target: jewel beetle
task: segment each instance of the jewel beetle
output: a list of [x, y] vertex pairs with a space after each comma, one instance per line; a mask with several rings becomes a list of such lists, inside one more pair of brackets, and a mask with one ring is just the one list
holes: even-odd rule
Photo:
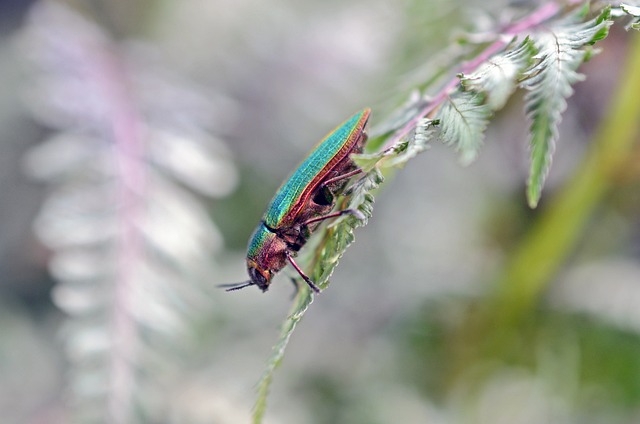
[[353, 153], [361, 153], [367, 138], [365, 129], [371, 110], [367, 108], [352, 116], [328, 134], [282, 184], [269, 204], [259, 224], [249, 241], [246, 260], [248, 272], [250, 279], [242, 283], [221, 285], [231, 291], [255, 285], [264, 292], [268, 290], [272, 277], [289, 263], [316, 294], [320, 291], [316, 284], [303, 272], [294, 259], [298, 252], [305, 244], [312, 233], [322, 221], [346, 214], [362, 215], [359, 211], [349, 210], [332, 211], [337, 197], [344, 188], [351, 177], [362, 172], [349, 156]]

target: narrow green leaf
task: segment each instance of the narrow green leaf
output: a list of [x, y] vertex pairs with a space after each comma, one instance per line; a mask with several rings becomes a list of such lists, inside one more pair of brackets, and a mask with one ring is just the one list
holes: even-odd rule
[[585, 78], [576, 71], [586, 58], [585, 47], [606, 36], [610, 24], [608, 8], [600, 16], [585, 23], [562, 23], [550, 28], [548, 31], [535, 34], [531, 37], [538, 53], [534, 58], [539, 61], [526, 71], [521, 86], [529, 91], [525, 97], [527, 115], [531, 121], [530, 132], [531, 163], [528, 181], [527, 196], [530, 207], [536, 207], [541, 195], [541, 191], [549, 169], [558, 134], [558, 126], [561, 120], [561, 116], [567, 106], [566, 99], [574, 93], [571, 85]]
[[445, 144], [454, 146], [461, 154], [461, 162], [468, 165], [476, 158], [482, 143], [485, 131], [491, 115], [491, 109], [484, 101], [484, 95], [470, 91], [457, 91], [450, 96], [438, 112], [437, 117], [440, 122], [440, 138]]

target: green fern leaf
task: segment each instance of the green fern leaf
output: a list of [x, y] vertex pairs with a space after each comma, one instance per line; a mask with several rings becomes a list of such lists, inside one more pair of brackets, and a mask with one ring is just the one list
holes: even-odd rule
[[551, 28], [548, 32], [539, 33], [532, 36], [532, 40], [538, 51], [535, 58], [539, 61], [526, 71], [521, 86], [529, 91], [525, 97], [527, 115], [531, 121], [530, 132], [531, 165], [527, 192], [528, 202], [531, 207], [536, 207], [540, 197], [542, 188], [547, 175], [558, 134], [558, 126], [561, 120], [561, 115], [567, 107], [566, 99], [573, 94], [572, 84], [584, 79], [583, 75], [578, 73], [577, 69], [585, 60], [587, 52], [584, 48], [605, 37], [611, 23], [607, 9], [599, 17], [584, 23], [563, 23]]
[[454, 146], [461, 154], [461, 162], [468, 165], [476, 158], [483, 141], [484, 133], [491, 115], [491, 109], [485, 102], [485, 96], [471, 91], [457, 91], [446, 101], [436, 116], [440, 123], [440, 138], [445, 144]]

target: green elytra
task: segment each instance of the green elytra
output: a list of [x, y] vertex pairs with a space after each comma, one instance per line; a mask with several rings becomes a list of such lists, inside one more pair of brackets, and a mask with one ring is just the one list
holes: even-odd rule
[[350, 151], [355, 138], [361, 134], [370, 112], [368, 108], [351, 117], [324, 138], [302, 163], [280, 187], [266, 210], [263, 219], [267, 226], [271, 228], [279, 228], [288, 223], [296, 216], [299, 209], [304, 206], [304, 201], [316, 186], [320, 180], [324, 178], [335, 163], [344, 158], [344, 153]]
[[279, 229], [294, 220], [300, 209], [304, 206], [304, 202], [317, 185], [326, 175], [336, 162], [344, 159], [344, 151], [349, 152], [355, 140], [362, 133], [371, 110], [367, 108], [357, 113], [336, 128], [325, 137], [291, 175], [280, 187], [264, 213], [262, 221], [250, 241], [247, 254], [248, 257], [253, 257], [263, 245], [270, 232], [266, 227], [273, 229]]
[[305, 242], [312, 227], [305, 231], [305, 221], [320, 215], [322, 220], [331, 206], [316, 205], [310, 198], [319, 186], [327, 181], [349, 176], [345, 171], [345, 161], [349, 161], [349, 156], [357, 145], [361, 146], [364, 139], [364, 129], [371, 111], [367, 108], [357, 113], [340, 125], [325, 137], [282, 185], [277, 191], [250, 240], [247, 253], [247, 263], [250, 281], [239, 285], [225, 285], [233, 290], [255, 284], [265, 292], [268, 287], [272, 276], [282, 268], [288, 260], [313, 289], [317, 291], [317, 287], [308, 279], [295, 263], [292, 258]]

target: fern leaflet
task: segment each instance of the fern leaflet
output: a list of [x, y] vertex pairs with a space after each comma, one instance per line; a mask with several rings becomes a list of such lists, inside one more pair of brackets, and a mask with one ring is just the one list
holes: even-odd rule
[[530, 132], [531, 165], [528, 181], [527, 197], [530, 207], [537, 206], [550, 165], [555, 143], [558, 137], [558, 126], [561, 120], [561, 115], [567, 107], [566, 99], [574, 93], [571, 85], [585, 78], [576, 70], [585, 59], [587, 54], [585, 47], [605, 37], [611, 24], [608, 8], [600, 16], [585, 23], [561, 23], [553, 27], [549, 31], [536, 33], [531, 37], [538, 52], [534, 58], [539, 61], [526, 71], [521, 86], [529, 91], [525, 97], [527, 115], [531, 121]]
[[440, 138], [445, 144], [453, 146], [461, 153], [461, 160], [462, 164], [468, 164], [475, 159], [482, 144], [484, 133], [491, 115], [491, 109], [485, 102], [485, 96], [471, 91], [457, 91], [450, 96], [437, 115], [440, 125]]
[[520, 74], [528, 65], [534, 53], [534, 48], [531, 41], [528, 37], [513, 49], [491, 58], [480, 66], [476, 71], [469, 75], [461, 77], [461, 83], [465, 91], [471, 90], [472, 91], [485, 93], [487, 97], [487, 104], [492, 111], [500, 110], [516, 88], [518, 78]]

